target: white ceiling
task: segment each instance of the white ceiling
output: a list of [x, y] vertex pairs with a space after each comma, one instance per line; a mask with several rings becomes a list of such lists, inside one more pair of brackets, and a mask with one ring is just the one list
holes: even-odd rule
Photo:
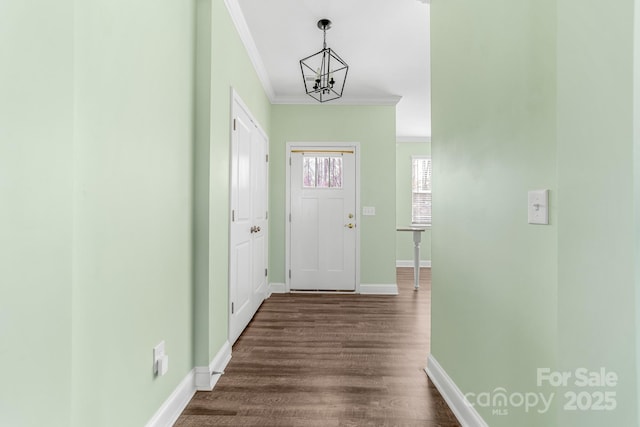
[[269, 96], [274, 103], [318, 103], [305, 94], [299, 60], [322, 49], [322, 31], [316, 27], [318, 19], [327, 18], [333, 22], [332, 28], [327, 31], [327, 45], [336, 51], [349, 65], [349, 71], [342, 98], [327, 104], [370, 104], [374, 103], [397, 104], [397, 135], [399, 140], [423, 140], [431, 137], [429, 53], [429, 6], [427, 0], [227, 0], [227, 4]]

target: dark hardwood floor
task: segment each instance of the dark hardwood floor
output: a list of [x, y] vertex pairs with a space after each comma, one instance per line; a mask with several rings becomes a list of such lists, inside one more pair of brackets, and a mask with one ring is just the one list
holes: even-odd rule
[[454, 416], [424, 372], [429, 348], [430, 314], [430, 269], [421, 269], [421, 290], [413, 291], [413, 269], [398, 268], [399, 296], [373, 296], [318, 294], [275, 294], [265, 301], [253, 320], [234, 346], [232, 359], [212, 392], [197, 392], [175, 425], [182, 427], [209, 426], [443, 426], [460, 426]]

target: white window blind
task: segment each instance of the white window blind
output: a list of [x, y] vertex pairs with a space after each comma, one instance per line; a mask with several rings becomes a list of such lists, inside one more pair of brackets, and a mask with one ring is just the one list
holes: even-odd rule
[[425, 157], [414, 157], [412, 159], [412, 224], [421, 225], [431, 225], [432, 213], [432, 190], [431, 186], [432, 166], [431, 158]]

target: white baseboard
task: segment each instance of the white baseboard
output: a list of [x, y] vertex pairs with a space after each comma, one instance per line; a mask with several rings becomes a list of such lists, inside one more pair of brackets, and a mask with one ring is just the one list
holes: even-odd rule
[[488, 427], [488, 425], [479, 414], [476, 410], [467, 400], [462, 392], [435, 359], [433, 355], [429, 355], [427, 366], [425, 370], [427, 374], [445, 400], [460, 423], [464, 427]]
[[192, 369], [187, 375], [147, 423], [145, 427], [171, 427], [177, 420], [182, 412], [196, 392], [195, 383], [195, 369]]
[[198, 391], [211, 391], [219, 379], [221, 375], [220, 373], [224, 371], [231, 358], [231, 346], [228, 340], [224, 344], [210, 363], [209, 366], [197, 367], [194, 369], [195, 373], [195, 386]]
[[[397, 260], [396, 263], [396, 267], [409, 267], [413, 268], [414, 266], [414, 261], [412, 260]], [[420, 267], [427, 268], [431, 268], [431, 260], [421, 260], [420, 263]]]
[[359, 291], [360, 294], [381, 295], [398, 295], [398, 289], [397, 284], [360, 284]]
[[285, 283], [269, 283], [269, 287], [267, 293], [269, 297], [272, 293], [286, 293], [286, 287]]

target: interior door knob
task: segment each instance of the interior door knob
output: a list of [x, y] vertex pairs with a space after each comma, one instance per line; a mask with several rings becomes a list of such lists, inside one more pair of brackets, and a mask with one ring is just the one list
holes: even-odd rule
[[355, 227], [355, 224], [351, 223], [347, 224], [344, 226], [347, 227], [351, 229]]

